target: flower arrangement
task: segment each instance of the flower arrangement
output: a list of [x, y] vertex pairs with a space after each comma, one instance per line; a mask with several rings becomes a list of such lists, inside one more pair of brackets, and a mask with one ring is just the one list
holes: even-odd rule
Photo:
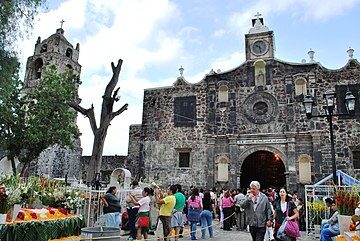
[[82, 207], [84, 205], [84, 201], [85, 197], [83, 193], [78, 192], [74, 190], [71, 190], [66, 193], [65, 207], [70, 210], [75, 210]]
[[360, 198], [359, 193], [360, 190], [359, 187], [354, 185], [350, 188], [345, 186], [346, 187], [335, 187], [334, 198], [336, 202], [337, 208], [338, 211], [340, 215], [353, 215], [360, 202]]
[[310, 202], [309, 205], [309, 212], [311, 219], [312, 221], [313, 219], [313, 224], [318, 225], [320, 225], [323, 218], [325, 218], [328, 209], [326, 205], [323, 201], [319, 200], [315, 200], [317, 201]]

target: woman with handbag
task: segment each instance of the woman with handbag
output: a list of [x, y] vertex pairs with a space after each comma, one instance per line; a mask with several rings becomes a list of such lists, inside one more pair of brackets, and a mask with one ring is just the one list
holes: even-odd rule
[[299, 230], [298, 221], [299, 213], [296, 206], [289, 196], [285, 188], [281, 188], [279, 192], [279, 199], [274, 203], [275, 219], [275, 223], [274, 236], [276, 240], [288, 240], [295, 241], [298, 236], [299, 238]]
[[150, 188], [146, 187], [145, 187], [142, 192], [143, 199], [142, 197], [139, 201], [132, 193], [129, 193], [130, 198], [132, 203], [140, 206], [138, 211], [137, 226], [137, 240], [141, 240], [141, 237], [143, 233], [144, 239], [148, 239], [148, 233], [150, 226], [150, 202], [151, 200], [149, 196], [150, 192]]

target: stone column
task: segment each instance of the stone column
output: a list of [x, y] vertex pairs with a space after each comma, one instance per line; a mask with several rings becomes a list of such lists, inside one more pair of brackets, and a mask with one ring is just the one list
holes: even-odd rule
[[312, 180], [313, 182], [316, 181], [315, 182], [321, 179], [321, 171], [322, 157], [322, 153], [321, 148], [322, 150], [321, 143], [321, 132], [310, 132], [310, 133], [312, 137], [313, 152], [312, 157], [313, 160], [312, 167], [313, 172], [317, 174], [317, 176], [315, 176], [315, 180]]
[[215, 184], [216, 180], [215, 161], [215, 138], [213, 137], [207, 137], [207, 179], [207, 187], [209, 188], [213, 188]]
[[290, 192], [297, 190], [297, 177], [296, 158], [296, 153], [295, 148], [296, 144], [295, 139], [295, 134], [288, 134], [286, 135], [287, 139], [287, 173], [286, 177], [287, 187]]
[[229, 186], [233, 188], [235, 188], [238, 186], [237, 179], [237, 169], [239, 169], [238, 164], [239, 166], [239, 159], [238, 161], [239, 153], [239, 149], [237, 143], [236, 144], [237, 138], [233, 137], [229, 137], [229, 172], [230, 176], [229, 181]]

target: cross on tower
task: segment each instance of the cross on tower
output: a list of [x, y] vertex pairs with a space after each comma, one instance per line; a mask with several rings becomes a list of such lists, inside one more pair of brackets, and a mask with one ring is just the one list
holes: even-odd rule
[[258, 11], [256, 15], [254, 15], [258, 20], [261, 15]]
[[63, 19], [59, 22], [61, 23], [61, 27], [60, 27], [62, 30], [63, 24], [65, 21]]

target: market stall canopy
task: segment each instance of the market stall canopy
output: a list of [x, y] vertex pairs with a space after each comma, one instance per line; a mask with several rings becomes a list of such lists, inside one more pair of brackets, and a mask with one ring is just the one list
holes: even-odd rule
[[[351, 176], [340, 170], [337, 170], [336, 174], [338, 179], [338, 183], [341, 185], [351, 186], [356, 184], [360, 184], [360, 183], [358, 180]], [[333, 176], [331, 173], [330, 175], [329, 175], [318, 182], [314, 184], [314, 186], [321, 185], [326, 185], [329, 180], [332, 180]]]

